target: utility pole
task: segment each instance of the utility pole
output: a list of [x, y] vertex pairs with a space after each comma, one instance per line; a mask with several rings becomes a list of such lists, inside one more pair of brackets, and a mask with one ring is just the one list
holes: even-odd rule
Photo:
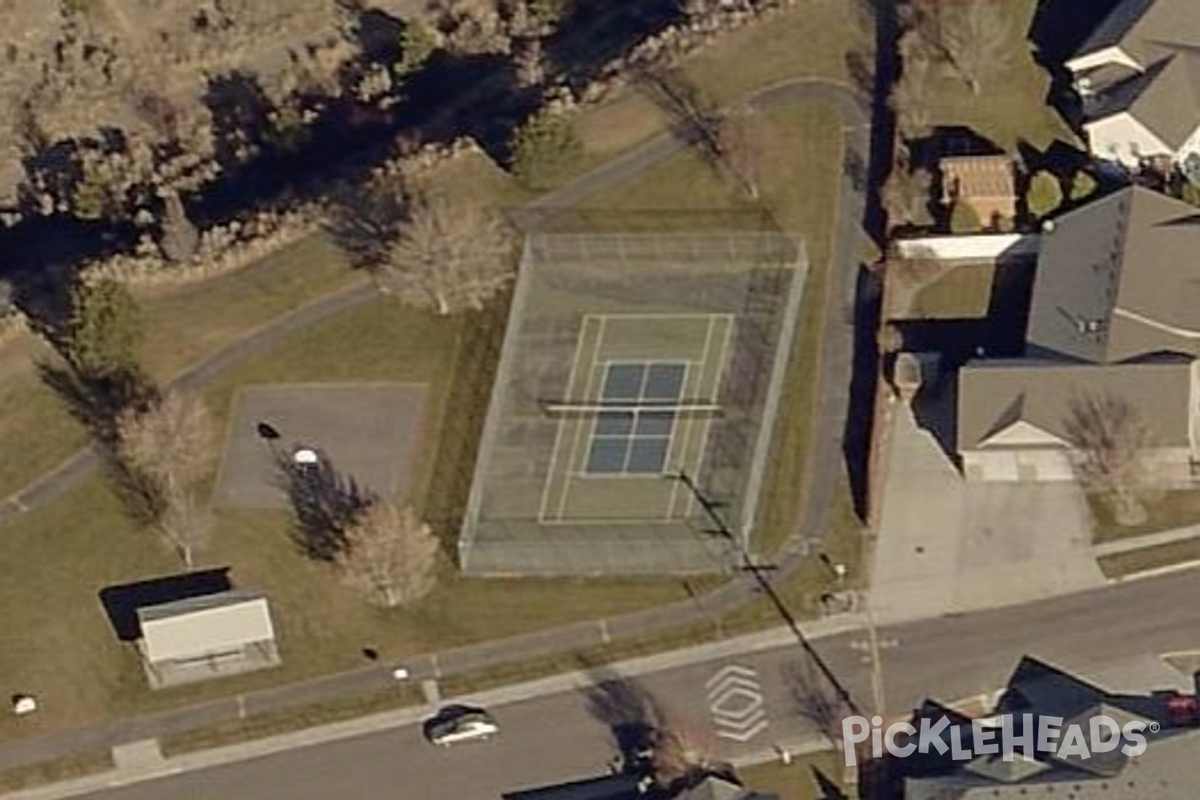
[[765, 574], [771, 567], [760, 565], [755, 562], [743, 539], [730, 528], [719, 512], [717, 504], [705, 495], [686, 472], [665, 474], [664, 477], [678, 481], [685, 486], [697, 501], [715, 528], [715, 532], [732, 545], [741, 562], [742, 570], [752, 575], [762, 593], [768, 598], [806, 653], [831, 685], [847, 708], [857, 714], [861, 712], [850, 693], [840, 682], [828, 665], [807, 639], [792, 613]]

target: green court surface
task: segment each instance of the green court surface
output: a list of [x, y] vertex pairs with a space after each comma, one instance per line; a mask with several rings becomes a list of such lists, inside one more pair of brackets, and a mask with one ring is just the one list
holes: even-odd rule
[[464, 570], [488, 574], [575, 574], [722, 571], [735, 563], [728, 542], [716, 537], [684, 475], [720, 508], [731, 528], [746, 536], [752, 523], [783, 370], [793, 339], [805, 273], [802, 247], [792, 236], [742, 232], [723, 234], [558, 234], [534, 236], [527, 245], [459, 544]]

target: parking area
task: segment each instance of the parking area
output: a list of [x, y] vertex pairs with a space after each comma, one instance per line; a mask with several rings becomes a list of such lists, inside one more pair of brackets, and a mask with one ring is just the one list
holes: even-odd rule
[[1073, 483], [966, 483], [931, 433], [921, 428], [908, 407], [897, 403], [890, 441], [889, 468], [878, 537], [874, 550], [871, 581], [871, 605], [880, 619], [890, 621], [928, 617], [1015, 604], [1105, 584], [1092, 552], [1089, 518], [1081, 492]]
[[300, 450], [311, 450], [321, 455], [337, 472], [368, 491], [390, 497], [402, 489], [411, 470], [411, 462], [420, 445], [428, 386], [421, 384], [378, 383], [340, 384], [277, 384], [246, 387], [236, 396], [214, 503], [223, 508], [283, 508], [288, 500], [281, 479], [278, 459]]

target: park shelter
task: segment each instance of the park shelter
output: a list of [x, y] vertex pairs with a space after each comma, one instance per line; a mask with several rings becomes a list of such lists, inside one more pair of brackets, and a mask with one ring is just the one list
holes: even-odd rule
[[262, 594], [247, 590], [232, 590], [139, 608], [137, 614], [142, 634], [138, 644], [147, 678], [152, 688], [160, 688], [247, 672], [277, 666], [280, 659], [268, 602]]

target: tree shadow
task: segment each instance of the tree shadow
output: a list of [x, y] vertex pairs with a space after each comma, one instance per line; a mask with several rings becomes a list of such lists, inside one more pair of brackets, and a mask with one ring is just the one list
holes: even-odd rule
[[212, 77], [207, 84], [204, 100], [211, 113], [217, 162], [230, 167], [247, 162], [247, 153], [260, 149], [266, 142], [265, 136], [273, 127], [270, 115], [272, 104], [255, 75], [236, 71]]
[[627, 771], [644, 771], [648, 766], [654, 733], [662, 723], [662, 712], [653, 696], [636, 680], [609, 669], [596, 669], [588, 673], [594, 683], [582, 691], [591, 716], [610, 730], [616, 748]]
[[679, 69], [665, 68], [642, 68], [635, 71], [635, 79], [643, 94], [663, 112], [668, 121], [668, 129], [674, 137], [692, 147], [695, 153], [706, 163], [715, 168], [719, 166], [721, 154], [720, 143], [718, 136], [719, 114], [702, 90]]
[[319, 561], [333, 561], [346, 546], [345, 531], [376, 498], [372, 492], [358, 484], [355, 479], [339, 471], [324, 453], [319, 453], [315, 463], [298, 463], [291, 454], [278, 452], [275, 459], [279, 486], [285, 491], [294, 517], [292, 529], [293, 540], [308, 558]]
[[798, 717], [810, 723], [836, 747], [840, 741], [842, 720], [854, 712], [836, 690], [808, 660], [788, 662], [781, 667], [784, 683], [788, 690], [793, 710]]
[[576, 0], [571, 6], [570, 11], [546, 42], [546, 55], [555, 72], [559, 73], [575, 89], [581, 88], [595, 78], [599, 72], [615, 58], [627, 52], [645, 39], [682, 20], [683, 16], [677, 0], [644, 0], [634, 3], [620, 3], [609, 0]]
[[364, 186], [353, 186], [340, 191], [332, 198], [332, 208], [325, 228], [339, 248], [346, 252], [353, 268], [370, 271], [386, 263], [391, 245], [395, 242], [406, 216], [406, 204], [399, 192], [372, 189]]
[[817, 767], [813, 766], [810, 769], [814, 780], [820, 793], [818, 800], [849, 800], [849, 796], [843, 790], [839, 784]]

